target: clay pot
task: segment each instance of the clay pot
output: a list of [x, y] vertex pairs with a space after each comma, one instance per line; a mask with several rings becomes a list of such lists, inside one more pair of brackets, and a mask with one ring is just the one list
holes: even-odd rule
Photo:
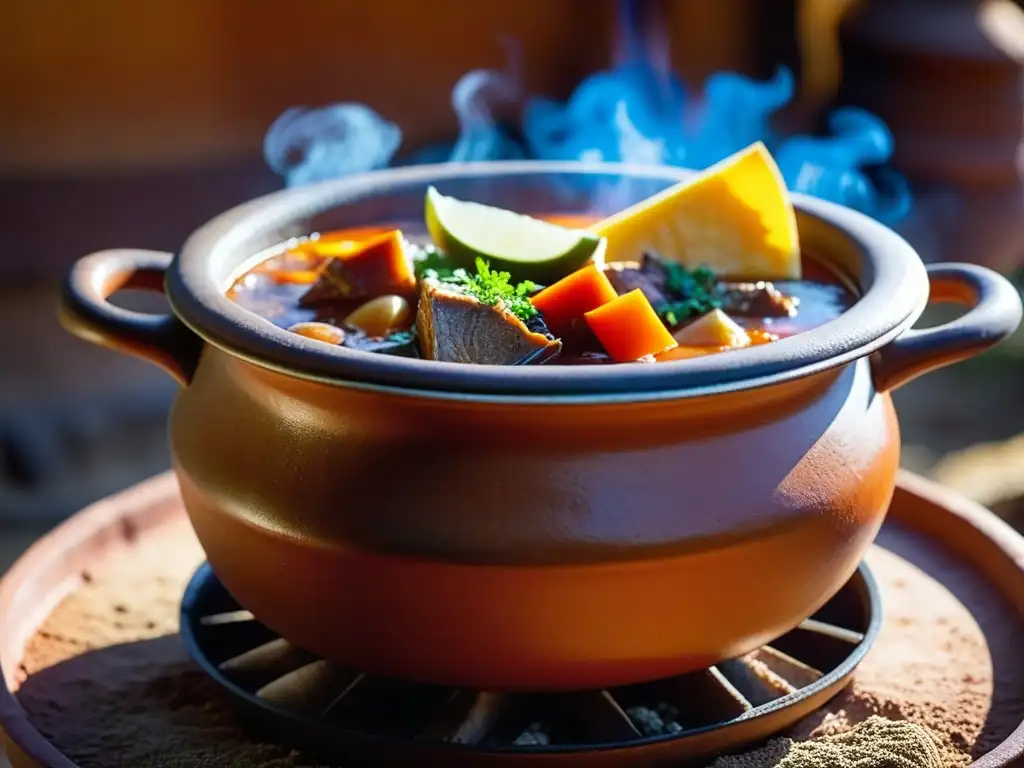
[[[173, 458], [186, 507], [212, 566], [238, 600], [275, 631], [300, 646], [357, 669], [424, 681], [491, 689], [570, 689], [609, 686], [678, 674], [746, 652], [788, 631], [826, 602], [851, 575], [878, 530], [894, 490], [900, 435], [888, 392], [922, 372], [978, 353], [1014, 331], [1021, 319], [1020, 298], [1010, 284], [989, 270], [967, 265], [925, 266], [899, 236], [855, 212], [816, 200], [797, 198], [804, 249], [855, 286], [861, 298], [848, 312], [818, 329], [755, 348], [658, 365], [499, 367], [446, 364], [331, 348], [277, 328], [224, 298], [223, 292], [258, 253], [295, 234], [387, 221], [410, 229], [421, 224], [424, 189], [434, 182], [447, 194], [532, 212], [607, 214], [684, 178], [684, 170], [531, 162], [392, 170], [269, 195], [228, 212], [194, 233], [177, 257], [140, 251], [105, 251], [79, 260], [63, 292], [63, 317], [70, 330], [86, 338], [151, 359], [171, 371], [184, 385], [170, 415]], [[164, 281], [174, 316], [144, 316], [115, 307], [106, 298], [123, 284], [158, 286]], [[929, 299], [959, 301], [970, 307], [963, 318], [933, 329], [909, 330]]]

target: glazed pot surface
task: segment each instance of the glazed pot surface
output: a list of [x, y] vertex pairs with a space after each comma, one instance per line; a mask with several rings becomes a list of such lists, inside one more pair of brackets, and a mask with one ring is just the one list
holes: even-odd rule
[[[492, 367], [448, 364], [331, 349], [276, 328], [230, 302], [222, 293], [257, 253], [298, 234], [420, 217], [424, 188], [440, 180], [456, 195], [521, 210], [573, 215], [611, 213], [686, 176], [677, 169], [510, 162], [391, 171], [285, 192], [241, 206], [197, 231], [179, 257], [136, 251], [99, 252], [80, 261], [64, 289], [63, 319], [77, 334], [160, 363], [185, 385], [171, 415], [172, 452], [186, 506], [212, 566], [240, 602], [286, 639], [344, 665], [386, 675], [482, 689], [544, 690], [604, 687], [677, 674], [746, 652], [788, 631], [826, 602], [853, 572], [880, 525], [893, 489], [899, 453], [898, 427], [887, 392], [922, 373], [978, 353], [1012, 332], [1021, 321], [1020, 297], [1008, 282], [987, 270], [962, 264], [925, 267], [899, 236], [851, 211], [798, 197], [800, 236], [806, 249], [860, 294], [856, 304], [835, 322], [759, 348], [658, 365]], [[105, 301], [119, 286], [159, 287], [165, 274], [174, 316], [138, 315]], [[970, 308], [959, 320], [926, 330], [910, 330], [929, 297], [957, 301]]]

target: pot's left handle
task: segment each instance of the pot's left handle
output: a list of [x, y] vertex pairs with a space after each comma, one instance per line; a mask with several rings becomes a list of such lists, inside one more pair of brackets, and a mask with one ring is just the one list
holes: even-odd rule
[[137, 249], [111, 249], [94, 253], [77, 260], [62, 287], [60, 313], [62, 325], [77, 336], [102, 346], [132, 354], [161, 366], [183, 385], [190, 382], [204, 342], [172, 314], [148, 314], [121, 308], [108, 301], [109, 297], [123, 288], [135, 288], [162, 292], [165, 272], [174, 257], [169, 253]]

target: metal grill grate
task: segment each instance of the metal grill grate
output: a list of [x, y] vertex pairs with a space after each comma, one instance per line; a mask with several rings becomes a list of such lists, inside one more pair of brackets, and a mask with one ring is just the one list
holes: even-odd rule
[[443, 759], [445, 765], [488, 765], [527, 761], [605, 765], [655, 764], [702, 758], [735, 750], [782, 731], [824, 703], [843, 686], [876, 637], [880, 622], [879, 592], [865, 564], [826, 606], [791, 632], [750, 654], [687, 675], [614, 689], [558, 694], [509, 694], [449, 688], [375, 676], [340, 667], [292, 646], [256, 620], [229, 595], [207, 564], [196, 572], [183, 600], [181, 630], [192, 657], [234, 698], [255, 736], [335, 755], [387, 757], [394, 759]]

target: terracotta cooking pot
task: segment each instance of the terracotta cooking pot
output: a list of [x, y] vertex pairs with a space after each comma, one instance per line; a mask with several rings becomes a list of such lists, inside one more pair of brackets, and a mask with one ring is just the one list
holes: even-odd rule
[[[882, 522], [894, 488], [900, 434], [888, 392], [925, 371], [977, 354], [1011, 333], [1022, 319], [1018, 293], [992, 271], [969, 265], [925, 266], [901, 237], [855, 211], [797, 196], [800, 234], [806, 251], [849, 283], [861, 297], [850, 310], [822, 327], [764, 346], [658, 365], [498, 367], [449, 364], [332, 348], [277, 328], [226, 299], [223, 292], [258, 253], [301, 233], [384, 222], [421, 228], [425, 187], [437, 183], [446, 194], [538, 214], [609, 214], [686, 177], [680, 169], [526, 162], [394, 169], [273, 194], [228, 211], [194, 233], [177, 256], [136, 250], [101, 251], [78, 261], [65, 287], [62, 316], [69, 329], [85, 338], [150, 359], [168, 369], [183, 385], [169, 418], [173, 459], [188, 513], [213, 567], [230, 591], [264, 623], [298, 645], [353, 668], [422, 681], [489, 689], [572, 689], [608, 686], [678, 674], [744, 653], [785, 633], [822, 605], [850, 577]], [[107, 298], [123, 286], [164, 287], [174, 315], [144, 315], [116, 307]], [[910, 330], [930, 298], [957, 301], [969, 308], [958, 320], [926, 330]]]

